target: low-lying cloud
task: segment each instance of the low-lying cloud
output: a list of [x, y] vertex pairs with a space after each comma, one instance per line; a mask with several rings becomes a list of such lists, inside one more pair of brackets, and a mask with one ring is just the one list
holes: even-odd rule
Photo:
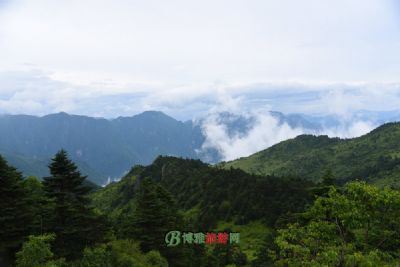
[[[314, 123], [315, 127], [296, 125], [292, 125], [289, 119], [282, 113], [280, 119], [275, 113], [258, 109], [248, 110], [244, 110], [240, 113], [233, 114], [232, 111], [240, 110], [241, 101], [237, 99], [231, 99], [226, 100], [230, 105], [226, 107], [222, 101], [219, 105], [211, 109], [210, 114], [201, 123], [202, 130], [205, 137], [205, 141], [202, 147], [203, 151], [213, 149], [217, 150], [220, 156], [223, 161], [228, 161], [247, 156], [267, 148], [280, 142], [285, 140], [290, 139], [302, 134], [327, 135], [330, 137], [351, 138], [360, 136], [369, 132], [379, 125], [371, 121], [358, 119], [350, 116], [346, 113], [335, 117], [335, 120], [329, 125], [324, 124], [329, 118], [320, 117], [318, 123]], [[246, 126], [251, 126], [243, 131], [243, 124], [235, 129], [234, 122], [239, 120], [240, 119], [250, 122]], [[302, 122], [292, 122], [292, 124], [298, 124]], [[224, 118], [228, 115], [228, 119]]]
[[240, 84], [221, 82], [208, 83], [162, 84], [140, 81], [119, 82], [114, 80], [100, 80], [96, 82], [78, 83], [53, 73], [40, 70], [23, 70], [19, 71], [0, 71], [0, 113], [40, 115], [44, 115], [62, 111], [75, 114], [112, 118], [120, 116], [131, 116], [146, 110], [157, 110], [162, 111], [180, 120], [188, 120], [205, 115], [222, 101], [224, 107], [233, 105], [239, 98], [240, 102], [235, 113], [243, 113], [243, 109], [258, 109], [279, 111], [285, 113], [300, 113], [318, 115], [336, 114], [342, 117], [352, 117], [354, 112], [359, 110], [388, 111], [398, 110], [398, 104], [400, 100], [400, 83], [325, 83], [321, 84], [305, 83], [255, 83]]
[[[201, 119], [202, 130], [206, 139], [202, 149], [215, 149], [225, 161], [248, 155], [271, 146], [281, 141], [303, 134], [327, 135], [333, 137], [349, 138], [363, 135], [382, 123], [400, 119], [398, 104], [400, 100], [400, 85], [396, 83], [388, 84], [371, 84], [365, 83], [353, 84], [260, 83], [238, 85], [221, 83], [199, 85], [183, 85], [177, 86], [140, 83], [116, 84], [112, 82], [91, 84], [78, 84], [58, 79], [49, 73], [37, 70], [26, 71], [0, 72], [0, 113], [42, 115], [63, 111], [74, 114], [113, 118], [120, 116], [131, 116], [147, 110], [157, 110], [162, 111], [179, 120]], [[222, 120], [220, 115], [225, 112], [238, 116], [250, 122], [246, 127], [228, 128], [227, 116]], [[288, 114], [298, 113], [305, 116], [284, 121], [269, 111], [279, 111]], [[301, 119], [310, 123], [289, 123]]]
[[229, 136], [227, 126], [219, 122], [217, 114], [211, 114], [204, 122], [202, 126], [203, 132], [206, 138], [203, 149], [207, 149], [214, 148], [219, 152], [223, 160], [232, 160], [243, 156], [247, 156], [261, 150], [271, 146], [281, 141], [289, 139], [301, 134], [305, 132], [301, 128], [291, 128], [287, 123], [279, 124], [278, 120], [270, 115], [266, 114], [258, 114], [255, 118], [255, 124], [248, 132], [243, 135], [237, 133], [232, 136]]

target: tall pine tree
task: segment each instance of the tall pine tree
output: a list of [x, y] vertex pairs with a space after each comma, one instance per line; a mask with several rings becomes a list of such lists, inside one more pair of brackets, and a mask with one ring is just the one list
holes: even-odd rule
[[89, 205], [89, 199], [88, 194], [91, 189], [83, 184], [87, 176], [82, 176], [73, 162], [69, 160], [66, 151], [61, 150], [54, 157], [49, 167], [51, 176], [44, 178], [44, 189], [49, 200], [49, 207], [44, 226], [47, 232], [52, 232], [56, 234], [56, 238], [54, 242], [54, 250], [56, 255], [64, 257], [68, 260], [75, 259], [80, 257], [85, 246], [92, 244], [100, 239], [102, 231], [98, 231], [101, 227], [101, 223]]
[[39, 235], [43, 234], [43, 219], [45, 215], [46, 207], [46, 203], [47, 203], [45, 194], [43, 188], [43, 184], [37, 177], [31, 176], [24, 179], [23, 184], [24, 187], [29, 196], [29, 216], [33, 219], [28, 227], [30, 235]]
[[27, 193], [23, 186], [23, 179], [21, 174], [14, 168], [8, 165], [6, 161], [0, 156], [0, 209], [1, 213], [0, 218], [0, 266], [7, 266], [10, 258], [13, 258], [14, 253], [20, 245], [27, 234], [28, 229], [27, 225], [29, 225], [31, 219], [29, 215], [28, 208]]
[[159, 250], [163, 248], [165, 243], [164, 238], [166, 233], [172, 230], [176, 230], [178, 217], [176, 205], [171, 195], [163, 188], [148, 178], [141, 181], [139, 188], [135, 197], [135, 210], [131, 217], [126, 221], [125, 228], [129, 236], [141, 241], [141, 248], [144, 252], [148, 252], [151, 250]]
[[182, 215], [178, 212], [178, 208], [172, 195], [163, 187], [149, 178], [146, 178], [141, 181], [135, 197], [135, 210], [133, 214], [125, 218], [124, 229], [127, 237], [132, 237], [136, 240], [140, 241], [141, 248], [144, 252], [148, 252], [152, 250], [158, 250], [168, 261], [170, 266], [190, 266], [188, 259], [185, 255], [189, 253], [188, 249], [184, 248], [171, 248], [166, 246], [165, 241], [165, 237], [166, 233], [172, 230], [181, 230], [183, 227], [183, 220]]

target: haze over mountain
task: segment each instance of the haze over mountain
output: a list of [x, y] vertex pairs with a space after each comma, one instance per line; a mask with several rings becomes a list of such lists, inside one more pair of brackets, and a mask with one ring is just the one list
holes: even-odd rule
[[195, 150], [201, 146], [202, 136], [199, 128], [193, 128], [191, 124], [177, 121], [160, 112], [146, 112], [132, 117], [122, 117], [111, 120], [72, 115], [61, 113], [40, 117], [21, 115], [6, 115], [0, 117], [0, 150], [9, 161], [28, 174], [33, 174], [42, 176], [47, 174], [46, 165], [50, 158], [61, 148], [66, 149], [72, 158], [77, 161], [80, 167], [84, 166], [83, 172], [91, 176], [91, 179], [99, 183], [104, 183], [108, 176], [115, 178], [120, 176], [134, 164], [146, 164], [150, 162], [158, 155], [173, 155], [185, 157], [196, 157]]
[[[200, 4], [191, 2], [159, 3], [156, 9], [151, 2], [116, 2], [107, 0], [82, 2], [60, 1], [44, 1], [39, 5], [27, 0], [15, 1], [0, 1], [0, 37], [8, 42], [0, 42], [0, 52], [4, 53], [0, 62], [0, 114], [28, 114], [45, 117], [19, 116], [3, 116], [0, 121], [0, 151], [12, 163], [28, 174], [45, 175], [47, 162], [57, 149], [65, 147], [83, 171], [97, 181], [120, 177], [135, 163], [148, 164], [159, 154], [198, 158], [208, 162], [226, 161], [249, 155], [300, 134], [323, 134], [348, 138], [364, 134], [383, 123], [399, 119], [398, 104], [400, 100], [398, 53], [399, 34], [397, 7], [393, 1], [365, 2], [359, 0], [350, 4], [346, 1], [323, 4], [310, 1], [295, 4], [289, 1], [278, 4], [273, 1], [256, 1], [252, 3], [204, 1]], [[130, 117], [145, 110], [161, 110], [174, 118], [155, 113]], [[88, 116], [48, 115], [60, 111]], [[102, 117], [107, 119], [95, 119], [90, 117]]]
[[[345, 126], [340, 118], [332, 116], [315, 117], [302, 114], [283, 114], [279, 112], [269, 112], [265, 114], [235, 114], [227, 112], [219, 112], [198, 120], [181, 122], [161, 112], [153, 111], [149, 111], [130, 117], [121, 117], [114, 119], [97, 118], [59, 113], [40, 117], [25, 115], [0, 115], [0, 153], [13, 165], [22, 171], [26, 175], [32, 175], [43, 177], [48, 175], [48, 164], [50, 159], [59, 149], [65, 148], [84, 174], [88, 175], [91, 180], [99, 184], [105, 184], [107, 180], [119, 178], [135, 164], [150, 164], [158, 155], [168, 155], [189, 158], [197, 158], [209, 163], [213, 163], [249, 155], [277, 143], [304, 133], [313, 134], [320, 134], [327, 133], [339, 137], [341, 127], [347, 129], [353, 125], [349, 122]], [[346, 131], [342, 131], [342, 137], [350, 137]], [[349, 134], [360, 135], [357, 131]], [[362, 129], [365, 134], [369, 129]], [[375, 123], [382, 122], [376, 119]], [[380, 118], [376, 112], [375, 117]]]

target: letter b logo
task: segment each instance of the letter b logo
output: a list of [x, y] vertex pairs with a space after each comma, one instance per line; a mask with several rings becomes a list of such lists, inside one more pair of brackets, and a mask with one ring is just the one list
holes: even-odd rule
[[181, 240], [181, 235], [180, 231], [171, 231], [167, 233], [165, 237], [165, 241], [167, 245], [167, 247], [174, 247], [180, 244]]

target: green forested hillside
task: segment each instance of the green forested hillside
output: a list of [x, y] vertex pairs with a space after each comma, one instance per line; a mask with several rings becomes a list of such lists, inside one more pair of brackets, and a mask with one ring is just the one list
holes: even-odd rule
[[[34, 177], [24, 178], [0, 156], [0, 205], [3, 212], [0, 218], [0, 265], [23, 267], [104, 267], [117, 266], [168, 267], [283, 266], [399, 266], [400, 225], [398, 219], [400, 212], [400, 191], [387, 188], [381, 189], [363, 182], [351, 182], [341, 186], [336, 185], [330, 173], [325, 173], [320, 184], [290, 176], [280, 177], [250, 174], [238, 169], [224, 169], [193, 160], [170, 157], [158, 157], [150, 166], [136, 166], [120, 181], [94, 191], [84, 185], [86, 180], [64, 150], [60, 150], [53, 158], [49, 166], [50, 176], [41, 181]], [[167, 236], [172, 231], [180, 231], [180, 244], [171, 245]]]
[[206, 229], [217, 226], [217, 221], [233, 221], [240, 224], [255, 220], [262, 220], [271, 225], [282, 215], [289, 212], [297, 212], [302, 210], [306, 204], [312, 200], [312, 195], [309, 190], [314, 184], [297, 178], [279, 178], [271, 176], [261, 176], [249, 174], [237, 169], [226, 170], [213, 167], [198, 160], [193, 160], [170, 157], [159, 157], [148, 167], [136, 166], [118, 183], [113, 183], [101, 190], [94, 193], [93, 198], [95, 206], [115, 219], [121, 219], [121, 216], [134, 209], [134, 196], [140, 181], [146, 178], [151, 178], [172, 193], [177, 202], [179, 208], [193, 217], [197, 227]]
[[241, 249], [249, 260], [254, 258], [264, 239], [277, 222], [289, 220], [295, 214], [303, 211], [307, 204], [311, 203], [314, 198], [312, 190], [315, 184], [296, 178], [280, 178], [269, 176], [260, 176], [248, 174], [240, 170], [226, 170], [210, 166], [197, 160], [188, 160], [171, 157], [158, 157], [153, 164], [146, 167], [136, 166], [119, 182], [111, 184], [92, 195], [94, 205], [110, 217], [119, 234], [126, 237], [126, 228], [130, 227], [135, 219], [136, 201], [137, 190], [144, 179], [149, 178], [170, 192], [174, 198], [184, 220], [183, 229], [195, 232], [207, 232], [213, 229], [222, 231], [226, 229], [243, 232]]
[[222, 166], [226, 168], [239, 168], [250, 173], [268, 175], [294, 175], [316, 181], [320, 179], [324, 172], [331, 170], [336, 178], [342, 182], [356, 179], [365, 180], [372, 183], [380, 185], [391, 185], [396, 187], [400, 185], [400, 123], [388, 123], [359, 138], [348, 139], [330, 138], [326, 136], [322, 136], [302, 135], [290, 140], [285, 141], [245, 158], [241, 158], [231, 162], [223, 163]]

